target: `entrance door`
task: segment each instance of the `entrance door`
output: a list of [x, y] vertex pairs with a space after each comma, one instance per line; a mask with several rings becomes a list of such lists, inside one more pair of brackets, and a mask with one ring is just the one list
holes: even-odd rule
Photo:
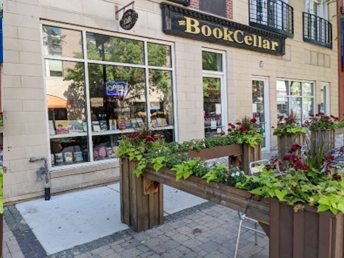
[[253, 116], [261, 126], [261, 131], [264, 137], [262, 144], [262, 149], [270, 150], [270, 130], [269, 111], [268, 86], [268, 82], [267, 78], [260, 78], [256, 77], [258, 78], [253, 78], [252, 83], [252, 106]]

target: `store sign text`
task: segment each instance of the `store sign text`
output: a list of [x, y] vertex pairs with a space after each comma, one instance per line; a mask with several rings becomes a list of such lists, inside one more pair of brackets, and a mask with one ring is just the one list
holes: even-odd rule
[[213, 37], [220, 40], [223, 40], [240, 44], [245, 44], [249, 46], [253, 46], [255, 47], [267, 49], [275, 51], [279, 45], [279, 42], [272, 40], [264, 39], [263, 37], [253, 34], [249, 35], [245, 35], [244, 31], [240, 30], [236, 30], [232, 31], [225, 27], [220, 28], [215, 26], [215, 28], [205, 24], [201, 26], [199, 21], [193, 18], [185, 17], [185, 21], [179, 21], [180, 24], [185, 24], [185, 32], [192, 34], [201, 34], [206, 37]]
[[167, 34], [175, 35], [200, 41], [203, 41], [251, 50], [276, 55], [284, 55], [285, 47], [285, 36], [264, 30], [233, 22], [222, 18], [216, 17], [181, 7], [179, 7], [165, 3], [161, 3], [161, 7], [163, 11], [163, 31]]

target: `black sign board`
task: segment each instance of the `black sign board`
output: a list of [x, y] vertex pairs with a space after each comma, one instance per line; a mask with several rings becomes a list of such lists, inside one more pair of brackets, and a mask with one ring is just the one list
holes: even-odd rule
[[125, 11], [120, 21], [120, 25], [123, 29], [128, 30], [132, 29], [134, 26], [138, 18], [138, 13], [134, 10], [132, 9], [128, 9], [130, 10]]
[[182, 4], [185, 6], [189, 6], [190, 4], [190, 0], [169, 0], [169, 1], [177, 3]]
[[252, 27], [221, 18], [202, 13], [196, 11], [173, 5], [163, 2], [161, 5], [163, 16], [163, 31], [167, 34], [175, 35], [189, 38], [201, 41], [205, 41], [235, 47], [266, 53], [277, 55], [285, 55], [285, 36], [275, 33]]

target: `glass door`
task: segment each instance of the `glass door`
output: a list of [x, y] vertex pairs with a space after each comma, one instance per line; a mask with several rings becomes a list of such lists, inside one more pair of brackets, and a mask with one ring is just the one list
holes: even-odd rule
[[262, 149], [270, 150], [270, 123], [268, 114], [269, 114], [268, 86], [267, 79], [263, 78], [254, 78], [252, 81], [252, 110], [253, 116], [261, 126], [261, 132], [264, 137], [262, 144]]

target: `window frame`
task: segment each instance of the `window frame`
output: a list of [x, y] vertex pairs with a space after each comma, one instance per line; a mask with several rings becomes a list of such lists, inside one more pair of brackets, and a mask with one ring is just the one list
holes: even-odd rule
[[[218, 78], [220, 79], [221, 87], [220, 91], [221, 97], [220, 99], [221, 103], [221, 130], [225, 132], [227, 132], [228, 128], [227, 117], [227, 90], [226, 92], [227, 87], [226, 84], [227, 80], [226, 76], [227, 72], [226, 57], [226, 52], [212, 49], [202, 48], [201, 53], [202, 59], [203, 61], [203, 52], [209, 52], [219, 54], [221, 54], [222, 67], [222, 71], [217, 71], [205, 70], [204, 71], [202, 67], [202, 81], [203, 111], [204, 109], [204, 101], [203, 82], [203, 78], [206, 77]], [[204, 138], [206, 137], [205, 135], [205, 131], [204, 124], [203, 125]]]
[[[84, 27], [58, 23], [44, 20], [42, 20], [40, 25], [43, 67], [47, 68], [45, 61], [50, 60], [65, 61], [83, 63], [84, 71], [85, 110], [85, 114], [87, 119], [87, 132], [81, 136], [75, 135], [72, 137], [87, 137], [88, 144], [89, 160], [79, 164], [75, 163], [69, 165], [65, 164], [61, 166], [53, 166], [50, 150], [51, 146], [51, 139], [58, 138], [68, 138], [72, 136], [56, 135], [51, 136], [49, 133], [49, 123], [48, 112], [46, 112], [46, 120], [48, 151], [48, 166], [51, 171], [82, 166], [88, 166], [103, 163], [113, 162], [115, 158], [110, 158], [99, 161], [95, 161], [92, 154], [93, 147], [93, 137], [98, 135], [99, 133], [92, 131], [90, 96], [89, 70], [88, 68], [89, 64], [98, 64], [136, 67], [144, 69], [146, 94], [146, 113], [149, 126], [150, 125], [149, 98], [149, 79], [148, 75], [150, 69], [169, 71], [171, 72], [171, 81], [172, 107], [171, 112], [173, 116], [173, 125], [165, 127], [160, 127], [155, 130], [172, 130], [172, 136], [175, 141], [177, 138], [176, 99], [175, 76], [174, 43], [165, 41], [139, 37], [135, 36], [108, 32]], [[103, 61], [88, 59], [86, 32], [94, 33], [127, 39], [138, 40], [143, 42], [144, 60], [144, 64], [132, 64], [107, 61]], [[48, 26], [57, 27], [61, 29], [75, 30], [81, 32], [82, 48], [83, 57], [81, 58], [56, 56], [45, 53], [43, 41], [43, 26]], [[148, 53], [147, 44], [152, 43], [164, 45], [170, 47], [170, 53], [169, 53], [171, 65], [170, 67], [160, 67], [148, 65]], [[125, 132], [111, 131], [106, 132], [100, 135], [121, 135], [135, 131], [135, 129], [127, 130]], [[43, 73], [45, 95], [47, 94], [47, 86], [46, 79], [51, 77], [49, 74]], [[45, 105], [47, 108], [47, 100], [45, 96]]]

